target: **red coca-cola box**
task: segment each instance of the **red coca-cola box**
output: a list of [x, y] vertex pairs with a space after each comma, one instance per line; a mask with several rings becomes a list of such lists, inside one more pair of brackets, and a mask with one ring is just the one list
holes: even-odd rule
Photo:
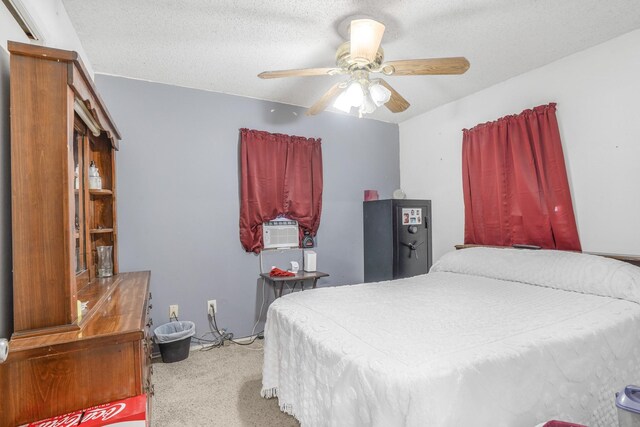
[[147, 396], [144, 394], [138, 396], [105, 404], [100, 405], [28, 424], [22, 427], [70, 427], [75, 426], [90, 427], [109, 426], [144, 427], [148, 425], [146, 412], [147, 406]]
[[555, 420], [551, 420], [551, 421], [546, 422], [543, 427], [588, 427], [581, 424], [578, 424], [574, 423]]

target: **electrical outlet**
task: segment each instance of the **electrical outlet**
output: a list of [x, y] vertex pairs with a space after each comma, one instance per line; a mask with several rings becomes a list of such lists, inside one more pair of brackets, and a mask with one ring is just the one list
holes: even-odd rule
[[171, 320], [175, 318], [178, 318], [179, 314], [179, 306], [177, 305], [170, 305], [169, 308], [169, 319]]
[[[207, 303], [207, 311], [210, 316], [213, 316], [214, 313], [217, 313], [217, 305], [216, 300], [208, 300]], [[213, 305], [213, 309], [212, 311], [212, 307]]]

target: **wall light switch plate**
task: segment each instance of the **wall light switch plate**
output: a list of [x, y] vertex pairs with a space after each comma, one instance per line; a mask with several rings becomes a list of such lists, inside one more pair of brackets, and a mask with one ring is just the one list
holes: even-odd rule
[[178, 318], [179, 314], [179, 306], [177, 305], [170, 305], [169, 310], [169, 316], [170, 320], [175, 319], [173, 318]]

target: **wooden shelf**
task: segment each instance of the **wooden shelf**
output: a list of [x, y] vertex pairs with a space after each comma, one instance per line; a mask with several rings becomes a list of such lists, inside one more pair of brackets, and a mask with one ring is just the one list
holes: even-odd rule
[[89, 191], [90, 195], [95, 196], [101, 196], [105, 197], [108, 196], [112, 196], [113, 194], [112, 190], [104, 189], [89, 189]]
[[98, 234], [111, 233], [113, 232], [113, 228], [104, 228], [100, 229], [92, 229], [90, 230], [90, 234]]

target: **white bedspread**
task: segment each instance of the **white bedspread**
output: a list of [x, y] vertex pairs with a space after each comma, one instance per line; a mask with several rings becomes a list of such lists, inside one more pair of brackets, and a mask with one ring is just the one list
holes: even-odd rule
[[634, 298], [640, 294], [640, 269], [597, 257], [586, 258], [592, 271], [584, 273], [585, 255], [571, 254], [567, 257], [551, 251], [521, 251], [480, 249], [467, 249], [444, 256], [427, 275], [397, 281], [319, 289], [292, 294], [276, 300], [269, 309], [265, 333], [263, 380], [263, 397], [277, 396], [282, 410], [295, 416], [305, 426], [532, 426], [552, 418], [605, 427], [617, 426], [613, 393], [627, 384], [640, 383], [640, 306]]

